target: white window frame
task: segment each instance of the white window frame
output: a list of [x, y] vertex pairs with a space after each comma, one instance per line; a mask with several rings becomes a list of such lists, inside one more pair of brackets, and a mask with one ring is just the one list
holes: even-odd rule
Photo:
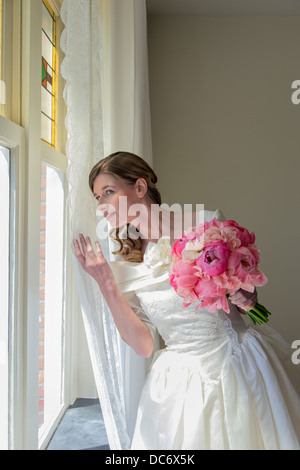
[[[45, 449], [58, 423], [69, 404], [73, 402], [76, 397], [76, 391], [73, 387], [74, 382], [73, 373], [76, 375], [72, 352], [76, 330], [76, 308], [72, 311], [69, 306], [76, 304], [76, 291], [67, 233], [65, 257], [65, 277], [67, 281], [65, 287], [66, 296], [65, 317], [65, 329], [66, 333], [65, 344], [64, 405], [56, 418], [39, 440], [38, 423], [38, 341], [39, 327], [38, 323], [39, 313], [39, 289], [30, 289], [32, 285], [39, 286], [39, 279], [40, 191], [40, 174], [42, 161], [66, 173], [68, 163], [66, 155], [63, 154], [65, 130], [63, 116], [58, 116], [57, 149], [53, 149], [41, 141], [41, 79], [40, 75], [41, 65], [41, 46], [42, 0], [31, 0], [27, 2], [23, 0], [22, 9], [22, 24], [23, 44], [27, 45], [23, 48], [22, 113], [22, 124], [26, 130], [27, 175], [27, 216], [30, 223], [27, 227], [27, 249], [28, 257], [31, 261], [27, 266], [27, 347], [27, 397], [26, 442], [24, 446], [28, 449]], [[64, 105], [61, 92], [58, 106], [62, 109]], [[64, 85], [58, 72], [59, 86], [61, 90]], [[57, 21], [57, 35], [60, 31], [59, 21]], [[65, 188], [67, 194], [67, 185], [65, 176]], [[28, 68], [24, 71], [26, 60]]]
[[[77, 397], [76, 350], [78, 315], [80, 311], [72, 265], [69, 240], [67, 211], [65, 206], [66, 241], [65, 246], [65, 330], [64, 399], [64, 407], [39, 441], [38, 402], [39, 315], [40, 227], [40, 201], [41, 165], [42, 161], [66, 173], [67, 158], [63, 151], [66, 135], [62, 115], [59, 122], [58, 150], [51, 148], [42, 142], [40, 130], [41, 120], [41, 42], [42, 4], [41, 0], [12, 0], [14, 4], [14, 21], [21, 21], [22, 67], [22, 79], [21, 94], [16, 83], [13, 97], [14, 113], [10, 115], [18, 124], [0, 115], [0, 144], [11, 150], [12, 181], [15, 181], [13, 206], [15, 210], [12, 231], [13, 237], [10, 241], [10, 250], [13, 268], [10, 279], [13, 290], [11, 297], [12, 315], [10, 337], [12, 348], [10, 359], [11, 369], [11, 381], [13, 393], [10, 404], [11, 416], [9, 435], [9, 450], [36, 450], [45, 449], [65, 410]], [[59, 103], [61, 109], [64, 104], [61, 96]], [[67, 184], [65, 175], [65, 192], [67, 195]], [[14, 56], [13, 60], [16, 64], [20, 61]], [[56, 0], [54, 6], [59, 7], [59, 0]], [[16, 14], [22, 10], [22, 16]]]
[[25, 192], [24, 180], [22, 176], [25, 171], [25, 133], [23, 128], [1, 116], [0, 117], [0, 144], [10, 149], [10, 156], [11, 168], [10, 172], [12, 185], [10, 198], [11, 206], [10, 237], [10, 244], [9, 248], [10, 256], [10, 289], [9, 308], [11, 316], [9, 320], [9, 341], [10, 345], [9, 354], [9, 378], [10, 388], [9, 407], [10, 411], [9, 444], [9, 449], [22, 448], [23, 435], [21, 431], [23, 426], [24, 394], [24, 365], [23, 361], [24, 341], [23, 335], [25, 327], [24, 318], [24, 309], [23, 300], [25, 296], [23, 275], [25, 264], [25, 259], [22, 240], [25, 234], [24, 227], [25, 201], [23, 196]]
[[21, 43], [20, 39], [21, 35], [21, 0], [11, 0], [5, 2], [5, 17], [3, 23], [3, 39], [2, 53], [3, 67], [1, 80], [3, 81], [5, 89], [6, 101], [5, 105], [0, 102], [0, 114], [20, 125], [20, 81], [21, 63], [20, 59], [21, 53]]

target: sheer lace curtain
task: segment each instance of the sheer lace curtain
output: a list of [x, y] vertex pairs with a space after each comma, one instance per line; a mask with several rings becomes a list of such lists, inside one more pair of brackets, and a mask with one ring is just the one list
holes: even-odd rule
[[[152, 157], [148, 81], [146, 0], [64, 0], [61, 15], [65, 27], [61, 40], [61, 47], [65, 54], [61, 72], [66, 81], [64, 95], [67, 106], [66, 126], [68, 131], [67, 152], [69, 163], [67, 174], [69, 185], [70, 242], [73, 251], [72, 241], [79, 233], [90, 234], [92, 241], [96, 240], [97, 217], [95, 203], [88, 187], [88, 174], [93, 165], [108, 154], [118, 150], [126, 150], [139, 154], [152, 165]], [[98, 393], [111, 449], [129, 449], [138, 400], [146, 371], [146, 360], [137, 357], [120, 339], [107, 305], [98, 287], [91, 277], [85, 273], [73, 255], [74, 266], [85, 329]], [[109, 240], [100, 238], [100, 242], [104, 255], [109, 262], [117, 259], [110, 254], [113, 248]], [[134, 367], [134, 375], [130, 372]]]

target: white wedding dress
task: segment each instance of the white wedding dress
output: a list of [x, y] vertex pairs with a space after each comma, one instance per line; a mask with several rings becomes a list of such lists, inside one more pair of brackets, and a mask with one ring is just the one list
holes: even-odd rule
[[[183, 300], [169, 283], [169, 269], [170, 258], [167, 254], [170, 247], [169, 237], [163, 237], [156, 243], [148, 242], [143, 263], [119, 262], [115, 268], [121, 291], [135, 312], [147, 325], [154, 335], [155, 326], [165, 342], [165, 348], [157, 351], [146, 380], [140, 402], [131, 449], [161, 450], [236, 449], [250, 450], [263, 449], [271, 450], [300, 449], [300, 370], [291, 361], [292, 349], [270, 326], [247, 326], [237, 308], [231, 304], [229, 315], [222, 311], [210, 313], [205, 309], [195, 310], [195, 305], [182, 307]], [[222, 218], [220, 211], [205, 211], [205, 219]]]

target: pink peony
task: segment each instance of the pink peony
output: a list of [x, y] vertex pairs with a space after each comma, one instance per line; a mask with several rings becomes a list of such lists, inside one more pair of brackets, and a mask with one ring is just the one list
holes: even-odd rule
[[207, 281], [200, 280], [195, 286], [194, 291], [201, 303], [197, 308], [202, 308], [207, 307], [208, 311], [213, 312], [217, 310], [222, 309], [229, 314], [229, 308], [227, 299], [226, 294], [226, 288], [216, 284], [213, 279], [211, 279]]
[[175, 265], [172, 272], [170, 276], [170, 283], [174, 288], [178, 288], [183, 289], [189, 291], [194, 288], [195, 284], [200, 280], [195, 275], [195, 270], [191, 263], [187, 263], [180, 259]]
[[226, 313], [230, 313], [230, 310], [228, 302], [226, 295], [222, 295], [224, 296], [216, 296], [206, 297], [196, 308], [196, 310], [200, 308], [206, 308], [208, 311], [213, 313], [221, 309], [225, 311]]
[[210, 222], [205, 222], [201, 224], [197, 227], [196, 228], [196, 233], [200, 236], [204, 235], [207, 230], [213, 223], [214, 219]]
[[255, 242], [255, 234], [253, 233], [250, 234], [248, 230], [246, 228], [242, 227], [236, 222], [233, 220], [227, 220], [222, 223], [222, 224], [224, 231], [225, 235], [226, 234], [226, 230], [230, 230], [235, 231], [237, 237], [240, 241], [242, 246], [246, 246]]
[[222, 295], [226, 293], [226, 289], [216, 284], [213, 279], [205, 280], [200, 279], [202, 280], [196, 280], [198, 281], [194, 287], [194, 291], [199, 298], [201, 298], [206, 295], [214, 296], [217, 295]]
[[227, 263], [230, 253], [230, 248], [228, 242], [224, 242], [220, 240], [215, 240], [206, 245], [202, 251], [200, 257], [196, 260], [196, 264], [207, 274], [211, 276], [217, 276], [221, 274], [225, 271], [227, 267]]
[[182, 252], [185, 247], [187, 242], [190, 240], [194, 239], [196, 237], [196, 233], [193, 231], [185, 235], [184, 235], [174, 243], [171, 253], [171, 255], [174, 255], [178, 257], [178, 258], [182, 258]]
[[253, 292], [254, 290], [254, 286], [262, 286], [267, 283], [267, 279], [265, 275], [258, 269], [258, 265], [260, 260], [260, 255], [258, 250], [255, 245], [250, 245], [247, 247], [241, 246], [231, 253], [228, 262], [228, 271], [231, 276], [236, 276], [241, 282], [241, 288], [248, 291]]

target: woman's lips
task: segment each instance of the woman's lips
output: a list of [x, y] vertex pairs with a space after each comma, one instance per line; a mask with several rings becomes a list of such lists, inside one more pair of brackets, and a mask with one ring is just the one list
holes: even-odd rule
[[112, 215], [116, 213], [117, 212], [112, 212], [114, 213], [111, 213], [104, 217], [106, 217], [106, 219], [109, 219]]

